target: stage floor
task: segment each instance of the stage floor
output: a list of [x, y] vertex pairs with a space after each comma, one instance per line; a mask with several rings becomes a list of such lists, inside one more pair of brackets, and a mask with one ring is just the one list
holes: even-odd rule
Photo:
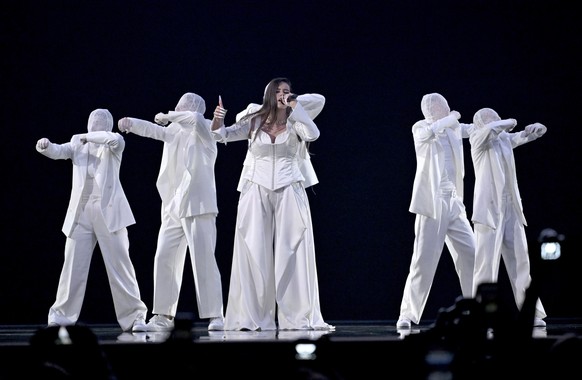
[[[335, 331], [207, 331], [207, 322], [178, 322], [173, 333], [125, 333], [116, 325], [79, 325], [67, 329], [70, 336], [58, 334], [59, 328], [34, 325], [0, 325], [0, 379], [45, 378], [55, 379], [66, 378], [116, 380], [170, 377], [224, 378], [342, 380], [403, 376], [409, 380], [432, 378], [433, 372], [446, 372], [433, 378], [451, 379], [489, 379], [497, 375], [560, 378], [582, 378], [578, 361], [582, 356], [582, 319], [548, 319], [546, 328], [530, 328], [531, 336], [513, 335], [511, 331], [504, 331], [505, 338], [479, 336], [469, 329], [449, 327], [443, 329], [432, 320], [406, 330], [397, 329], [394, 321], [328, 321], [336, 327]], [[53, 373], [56, 369], [70, 371], [74, 376]]]
[[[263, 341], [275, 341], [316, 340], [325, 337], [331, 341], [352, 340], [377, 340], [396, 341], [405, 339], [408, 335], [414, 335], [429, 331], [435, 328], [435, 321], [426, 321], [418, 325], [413, 325], [411, 329], [397, 329], [395, 325], [396, 321], [330, 321], [337, 328], [333, 331], [208, 331], [206, 322], [194, 322], [189, 325], [181, 333], [181, 337], [196, 342]], [[92, 331], [100, 344], [121, 344], [134, 343], [147, 344], [164, 342], [170, 337], [170, 333], [156, 332], [143, 332], [137, 333], [123, 332], [118, 325], [83, 325]], [[532, 328], [532, 338], [536, 339], [549, 338], [558, 338], [568, 334], [582, 337], [582, 318], [580, 319], [548, 319], [546, 328]], [[0, 346], [14, 346], [29, 345], [31, 339], [35, 333], [47, 327], [40, 325], [0, 325]]]

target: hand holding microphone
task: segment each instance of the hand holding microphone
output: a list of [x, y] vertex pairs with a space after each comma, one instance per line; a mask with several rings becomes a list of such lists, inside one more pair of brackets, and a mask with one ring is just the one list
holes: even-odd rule
[[290, 106], [291, 106], [291, 102], [296, 101], [297, 101], [298, 94], [289, 93], [284, 99], [284, 104]]

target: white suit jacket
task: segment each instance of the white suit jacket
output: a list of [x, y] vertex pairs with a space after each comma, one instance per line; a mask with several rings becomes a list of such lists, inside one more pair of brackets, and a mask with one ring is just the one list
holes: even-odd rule
[[436, 218], [437, 209], [438, 191], [441, 180], [441, 174], [444, 169], [444, 153], [434, 129], [438, 129], [437, 123], [443, 123], [449, 125], [444, 130], [449, 140], [453, 152], [454, 164], [456, 168], [456, 176], [453, 180], [456, 187], [457, 197], [463, 199], [464, 157], [462, 139], [469, 137], [469, 132], [473, 125], [461, 123], [452, 114], [431, 124], [425, 120], [419, 121], [413, 125], [412, 130], [414, 141], [417, 164], [413, 186], [412, 195], [409, 212], [422, 215], [432, 218]]
[[[313, 120], [322, 112], [326, 100], [324, 95], [313, 93], [298, 95], [297, 100], [301, 107], [296, 113], [301, 115], [305, 114], [310, 120], [305, 120], [306, 124], [314, 124], [309, 122]], [[319, 181], [313, 166], [307, 144], [306, 140], [301, 140], [299, 151], [299, 161], [298, 159], [299, 168], [303, 177], [303, 184], [305, 188], [316, 185]], [[247, 151], [241, 175], [237, 188], [240, 192], [245, 179], [251, 169], [251, 164], [252, 160], [251, 153]], [[237, 123], [244, 115], [257, 111], [261, 106], [260, 104], [250, 103], [247, 108], [236, 115]], [[226, 136], [226, 127], [213, 131], [218, 141], [226, 144], [229, 140]], [[232, 141], [248, 138], [248, 129], [237, 132], [241, 137], [229, 139]], [[247, 137], [242, 137], [247, 132]]]
[[[144, 120], [130, 118], [132, 122], [131, 132], [142, 136], [164, 141], [162, 159], [156, 185], [166, 211], [170, 212], [182, 218], [210, 213], [218, 213], [214, 167], [217, 156], [217, 148], [216, 141], [210, 130], [210, 121], [204, 118], [201, 113], [189, 111], [170, 111], [167, 118], [172, 122], [166, 127]], [[177, 165], [178, 154], [177, 149], [185, 148], [184, 161], [185, 173], [174, 171], [182, 165]]]
[[62, 230], [66, 236], [71, 236], [79, 217], [81, 197], [87, 174], [87, 167], [89, 156], [89, 143], [85, 144], [81, 143], [81, 137], [85, 137], [88, 142], [98, 143], [97, 156], [100, 161], [95, 173], [95, 180], [101, 191], [101, 210], [109, 231], [114, 232], [136, 223], [119, 178], [119, 174], [125, 142], [122, 136], [118, 133], [102, 131], [96, 131], [72, 136], [70, 142], [62, 144], [51, 143], [46, 149], [36, 149], [42, 154], [52, 159], [71, 159], [73, 164], [73, 179], [70, 200]]
[[[511, 195], [514, 200], [515, 210], [520, 221], [523, 225], [527, 225], [524, 213], [516, 175], [516, 170], [513, 149], [516, 147], [541, 137], [546, 130], [539, 134], [533, 133], [526, 136], [525, 131], [510, 133], [505, 131], [508, 127], [506, 121], [502, 120], [490, 123], [480, 128], [474, 128], [470, 134], [471, 152], [475, 174], [475, 187], [473, 205], [473, 212], [471, 220], [475, 223], [480, 223], [495, 229], [498, 221], [504, 188], [507, 183]], [[510, 168], [505, 173], [505, 167]]]

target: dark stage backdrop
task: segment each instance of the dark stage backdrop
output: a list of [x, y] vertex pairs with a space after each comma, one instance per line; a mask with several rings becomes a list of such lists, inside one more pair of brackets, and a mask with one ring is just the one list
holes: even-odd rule
[[[396, 320], [412, 251], [414, 216], [408, 212], [415, 165], [411, 125], [422, 117], [420, 101], [423, 94], [440, 91], [468, 124], [478, 109], [492, 106], [502, 117], [518, 119], [518, 130], [538, 120], [549, 127], [546, 136], [515, 151], [533, 267], [544, 270], [542, 300], [551, 318], [580, 317], [580, 166], [579, 151], [581, 88], [581, 15], [574, 2], [566, 1], [314, 1], [49, 1], [7, 0], [1, 4], [2, 168], [2, 246], [0, 264], [0, 324], [44, 324], [55, 295], [62, 263], [65, 238], [61, 230], [71, 188], [71, 161], [53, 161], [36, 152], [35, 143], [42, 136], [60, 144], [85, 131], [89, 113], [96, 108], [109, 108], [116, 121], [127, 115], [152, 120], [156, 113], [173, 110], [182, 93], [193, 91], [206, 98], [208, 119], [221, 95], [228, 110], [227, 125], [249, 102], [261, 102], [264, 87], [272, 77], [289, 76], [297, 93], [317, 92], [326, 96], [326, 107], [316, 120], [321, 132], [320, 139], [311, 144], [314, 165], [321, 183], [308, 190], [313, 216], [322, 312], [327, 320]], [[132, 256], [144, 301], [151, 309], [153, 294], [153, 263], [160, 218], [160, 200], [155, 186], [163, 143], [128, 134], [120, 177], [138, 222], [129, 228]], [[223, 280], [225, 303], [227, 298], [238, 192], [236, 188], [247, 144], [220, 145], [216, 169], [219, 206], [217, 256]], [[81, 320], [90, 323], [115, 323], [112, 301], [100, 252], [95, 250]], [[440, 308], [453, 305], [460, 290], [450, 257], [445, 248], [423, 319], [435, 319]], [[561, 260], [539, 265], [537, 235], [548, 226], [566, 236]], [[192, 271], [188, 260], [178, 311], [197, 313]], [[466, 152], [466, 206], [471, 215], [474, 177], [467, 141]], [[500, 283], [509, 291], [502, 272]]]

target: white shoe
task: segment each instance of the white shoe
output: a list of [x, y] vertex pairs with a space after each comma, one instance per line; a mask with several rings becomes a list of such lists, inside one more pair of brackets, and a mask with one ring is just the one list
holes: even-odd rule
[[313, 330], [316, 331], [335, 331], [336, 327], [333, 325], [325, 323], [324, 325], [318, 326], [313, 327]]
[[143, 315], [139, 315], [135, 320], [132, 326], [131, 332], [146, 332], [147, 330], [145, 319]]
[[400, 316], [398, 320], [396, 326], [396, 327], [401, 329], [406, 328], [411, 328], [411, 320], [408, 318]]
[[536, 317], [534, 318], [533, 327], [546, 327], [546, 322], [541, 318]]
[[211, 318], [208, 326], [208, 330], [211, 331], [219, 331], [224, 330], [224, 319], [221, 315], [220, 317], [217, 317]]
[[174, 330], [174, 320], [162, 315], [154, 315], [146, 325], [146, 331], [151, 332], [166, 332]]

